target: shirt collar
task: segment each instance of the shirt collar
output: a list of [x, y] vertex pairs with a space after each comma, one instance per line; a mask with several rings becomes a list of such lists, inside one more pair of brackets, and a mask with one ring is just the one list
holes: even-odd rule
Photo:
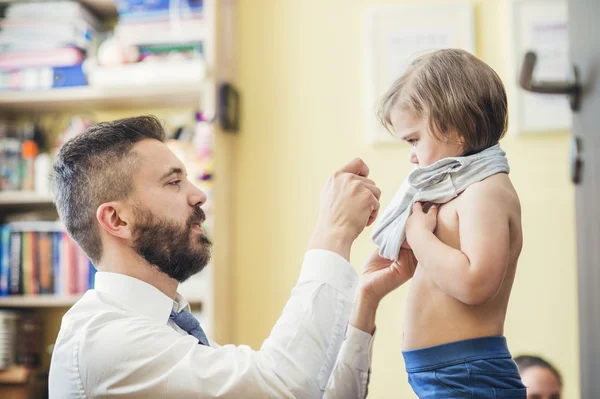
[[191, 311], [190, 308], [189, 302], [183, 297], [178, 293], [176, 293], [176, 297], [174, 302], [173, 300], [173, 305], [172, 310], [178, 313], [184, 311]]
[[177, 312], [189, 309], [189, 304], [178, 292], [174, 301], [154, 286], [136, 278], [122, 274], [106, 272], [97, 272], [95, 276], [95, 284], [94, 289], [99, 292], [108, 294], [114, 298], [121, 304], [157, 321], [161, 323], [166, 323], [172, 310]]

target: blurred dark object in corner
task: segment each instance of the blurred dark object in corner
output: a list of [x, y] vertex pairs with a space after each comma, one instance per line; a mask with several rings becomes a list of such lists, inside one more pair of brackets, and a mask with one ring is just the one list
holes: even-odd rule
[[42, 325], [40, 321], [34, 314], [1, 310], [0, 315], [0, 399], [30, 399], [47, 398], [47, 371], [40, 369], [41, 363]]
[[47, 386], [48, 374], [49, 373], [34, 369], [30, 369], [21, 365], [13, 366], [5, 370], [0, 371], [0, 398], [5, 399], [42, 399], [48, 398], [48, 390]]
[[35, 369], [41, 366], [42, 325], [39, 319], [33, 315], [29, 314], [23, 314], [20, 316], [19, 331], [19, 335], [16, 342], [18, 343], [16, 356], [17, 364], [22, 365], [31, 369]]

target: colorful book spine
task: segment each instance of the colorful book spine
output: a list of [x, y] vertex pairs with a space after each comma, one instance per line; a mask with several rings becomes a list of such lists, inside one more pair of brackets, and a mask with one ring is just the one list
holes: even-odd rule
[[11, 247], [10, 249], [12, 233], [10, 226], [5, 225], [0, 227], [0, 296], [6, 296], [10, 294], [10, 269]]
[[[118, 11], [120, 17], [142, 13], [162, 11], [171, 9], [172, 4], [171, 0], [157, 0], [153, 1], [139, 0], [116, 0], [117, 11]], [[186, 10], [201, 11], [204, 5], [202, 0], [182, 0], [178, 3], [180, 10]]]
[[60, 252], [62, 235], [57, 233], [52, 235], [52, 243], [53, 253], [52, 260], [53, 270], [54, 288], [53, 293], [58, 294], [62, 292], [62, 284], [61, 277], [62, 269], [60, 266]]
[[11, 249], [10, 272], [10, 295], [17, 295], [22, 294], [21, 267], [21, 234], [18, 232], [13, 232], [11, 239]]
[[32, 281], [33, 279], [33, 259], [31, 259], [32, 251], [32, 232], [23, 232], [21, 240], [22, 240], [21, 249], [21, 270], [23, 286], [23, 293], [26, 295], [32, 295], [34, 290]]
[[71, 238], [55, 224], [34, 224], [22, 222], [0, 226], [0, 296], [11, 295], [39, 295], [43, 294], [74, 295], [82, 294], [93, 286], [95, 269], [85, 254]]
[[37, 253], [38, 255], [39, 277], [39, 293], [44, 294], [48, 294], [52, 293], [52, 242], [51, 233], [45, 232], [38, 232], [38, 249]]
[[12, 91], [27, 90], [45, 90], [53, 88], [64, 87], [85, 86], [88, 84], [86, 75], [83, 69], [83, 64], [78, 65], [62, 67], [48, 67], [30, 68], [8, 71], [0, 71], [0, 90], [8, 90]]
[[89, 260], [83, 251], [79, 250], [76, 253], [76, 257], [77, 271], [76, 276], [77, 280], [76, 291], [79, 292], [84, 292], [89, 285]]
[[0, 69], [5, 70], [21, 69], [26, 68], [46, 66], [54, 67], [65, 66], [70, 66], [80, 64], [84, 61], [85, 57], [83, 52], [76, 48], [62, 48], [43, 51], [29, 52], [18, 52], [0, 53]]

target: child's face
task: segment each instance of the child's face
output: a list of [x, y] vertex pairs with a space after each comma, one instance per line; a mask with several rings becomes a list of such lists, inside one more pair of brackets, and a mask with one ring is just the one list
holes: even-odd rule
[[463, 152], [461, 143], [457, 134], [453, 132], [446, 135], [447, 140], [441, 141], [435, 138], [428, 130], [427, 122], [422, 118], [415, 116], [413, 112], [409, 112], [400, 106], [395, 106], [391, 112], [390, 117], [393, 129], [397, 137], [411, 145], [409, 161], [419, 167], [426, 167], [443, 158], [460, 156]]

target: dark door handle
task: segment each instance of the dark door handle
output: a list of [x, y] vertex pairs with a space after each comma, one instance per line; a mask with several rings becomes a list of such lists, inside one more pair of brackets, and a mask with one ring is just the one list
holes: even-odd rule
[[558, 81], [534, 81], [533, 77], [533, 73], [537, 59], [535, 52], [527, 52], [524, 59], [519, 80], [519, 83], [522, 88], [530, 92], [546, 94], [564, 94], [570, 96], [570, 104], [573, 111], [579, 110], [581, 91], [581, 86], [578, 79], [578, 72], [577, 67], [574, 66], [572, 71], [573, 75], [571, 81], [562, 82]]
[[580, 183], [582, 176], [583, 162], [581, 154], [582, 152], [582, 143], [580, 138], [574, 136], [571, 138], [570, 155], [570, 169], [571, 179], [574, 184]]

